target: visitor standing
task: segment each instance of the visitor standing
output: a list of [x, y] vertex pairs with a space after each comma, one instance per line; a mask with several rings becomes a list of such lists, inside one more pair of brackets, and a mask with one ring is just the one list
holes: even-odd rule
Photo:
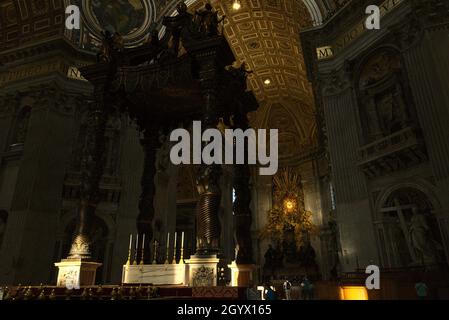
[[292, 284], [287, 280], [286, 280], [283, 285], [284, 290], [286, 298], [286, 300], [291, 300], [291, 292]]

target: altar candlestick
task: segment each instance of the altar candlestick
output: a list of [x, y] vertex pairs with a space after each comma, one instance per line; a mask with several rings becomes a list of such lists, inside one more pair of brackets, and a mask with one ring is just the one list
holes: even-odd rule
[[174, 248], [173, 255], [172, 264], [176, 264], [176, 253], [177, 249], [176, 251], [177, 247], [177, 232], [175, 232], [174, 239]]
[[143, 234], [142, 246], [141, 251], [141, 258], [140, 265], [143, 265], [144, 263], [144, 256], [145, 240], [145, 234]]
[[168, 233], [167, 236], [166, 252], [166, 257], [165, 264], [169, 264], [169, 249], [170, 237], [170, 233]]
[[184, 232], [182, 232], [181, 241], [181, 246], [180, 259], [179, 264], [184, 264], [183, 258], [184, 252]]
[[138, 246], [139, 240], [139, 236], [137, 233], [136, 239], [135, 252], [133, 265], [137, 265], [138, 253]]
[[128, 257], [126, 264], [126, 265], [130, 265], [131, 263], [132, 243], [132, 234], [130, 234], [129, 248]]
[[152, 264], [157, 264], [157, 247], [158, 243], [156, 239], [154, 242], [154, 258], [152, 262]]

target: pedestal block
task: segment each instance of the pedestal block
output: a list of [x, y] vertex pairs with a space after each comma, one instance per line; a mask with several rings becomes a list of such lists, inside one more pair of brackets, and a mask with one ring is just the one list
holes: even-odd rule
[[77, 288], [84, 286], [88, 286], [95, 285], [96, 273], [97, 269], [103, 264], [100, 263], [92, 262], [79, 259], [65, 259], [60, 262], [54, 264], [58, 269], [57, 287], [66, 287], [70, 289]]
[[238, 264], [234, 261], [228, 266], [231, 270], [231, 285], [237, 287], [247, 287], [251, 285], [252, 285], [253, 279], [253, 275], [256, 268], [256, 265], [251, 264], [249, 265]]
[[217, 272], [219, 260], [216, 255], [205, 256], [203, 255], [193, 255], [190, 259], [186, 260], [189, 270], [188, 274], [189, 276], [189, 286], [194, 287], [210, 287], [217, 286]]

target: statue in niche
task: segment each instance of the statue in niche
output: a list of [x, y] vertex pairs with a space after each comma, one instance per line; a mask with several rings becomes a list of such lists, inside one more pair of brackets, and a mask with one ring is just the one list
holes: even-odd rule
[[439, 252], [442, 248], [441, 244], [438, 243], [433, 236], [431, 229], [427, 223], [426, 218], [423, 214], [418, 214], [415, 209], [410, 221], [409, 231], [409, 235], [410, 243], [417, 256], [417, 262], [426, 265], [434, 265], [439, 263]]
[[403, 107], [403, 103], [402, 98], [398, 93], [397, 87], [395, 90], [384, 95], [380, 97], [377, 106], [378, 111], [380, 120], [380, 125], [385, 136], [390, 135], [401, 130], [401, 129], [405, 128], [406, 122], [406, 118], [405, 111]]
[[375, 55], [366, 62], [361, 73], [359, 82], [361, 97], [361, 105], [364, 107], [361, 113], [364, 118], [364, 126], [365, 134], [370, 142], [395, 133], [403, 129], [407, 126], [409, 118], [406, 99], [403, 90], [403, 77], [401, 71], [401, 63], [399, 53], [390, 50], [386, 50]]

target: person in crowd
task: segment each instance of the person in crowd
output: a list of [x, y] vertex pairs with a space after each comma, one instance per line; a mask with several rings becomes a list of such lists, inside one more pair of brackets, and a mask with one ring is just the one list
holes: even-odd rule
[[415, 288], [417, 296], [420, 300], [426, 300], [428, 295], [428, 288], [426, 284], [422, 279], [415, 284]]
[[287, 280], [289, 279], [286, 279], [283, 285], [283, 287], [285, 294], [286, 300], [291, 300], [291, 294], [292, 284]]
[[257, 286], [251, 281], [248, 288], [246, 290], [246, 294], [247, 300], [259, 300], [261, 299], [261, 295], [259, 291], [257, 290]]
[[270, 285], [266, 285], [265, 288], [265, 300], [277, 300], [277, 295], [276, 293]]
[[302, 292], [302, 296], [303, 300], [312, 300], [314, 296], [314, 287], [313, 283], [309, 280], [307, 276], [305, 276], [301, 284]]

